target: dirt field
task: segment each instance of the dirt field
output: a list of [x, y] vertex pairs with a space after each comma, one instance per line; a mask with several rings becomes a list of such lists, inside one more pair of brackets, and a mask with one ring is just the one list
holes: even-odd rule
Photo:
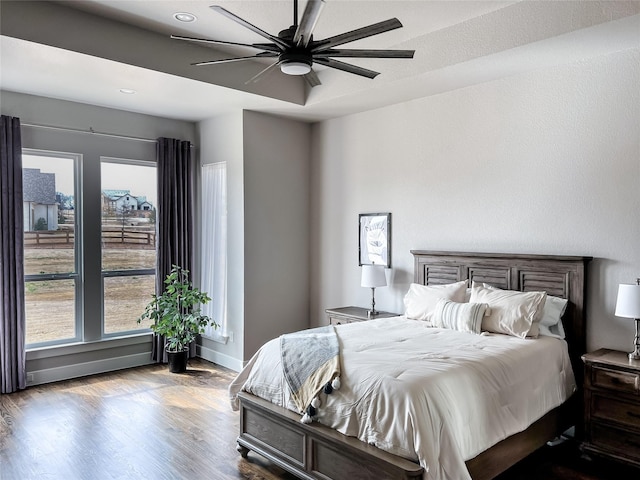
[[[27, 282], [25, 288], [26, 318], [27, 316], [26, 344], [70, 338], [75, 335], [75, 294], [74, 281], [70, 280]], [[108, 334], [143, 328], [148, 328], [149, 322], [138, 325], [136, 320], [155, 291], [155, 276], [105, 277], [105, 319], [104, 332]], [[68, 248], [25, 248], [25, 274], [52, 273], [64, 273], [73, 271], [73, 250]], [[104, 249], [103, 264], [105, 269], [155, 268], [155, 250], [132, 248], [128, 249], [116, 248]], [[97, 305], [95, 309], [90, 309], [97, 317], [100, 311]]]

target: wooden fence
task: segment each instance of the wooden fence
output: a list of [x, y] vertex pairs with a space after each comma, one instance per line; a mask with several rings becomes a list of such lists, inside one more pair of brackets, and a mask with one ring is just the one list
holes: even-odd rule
[[[147, 249], [155, 248], [156, 242], [156, 235], [155, 231], [127, 228], [103, 227], [102, 232], [102, 242], [104, 246], [119, 248], [133, 245]], [[75, 241], [75, 232], [72, 230], [59, 230], [57, 231], [28, 231], [24, 232], [24, 244], [25, 248], [72, 248]]]

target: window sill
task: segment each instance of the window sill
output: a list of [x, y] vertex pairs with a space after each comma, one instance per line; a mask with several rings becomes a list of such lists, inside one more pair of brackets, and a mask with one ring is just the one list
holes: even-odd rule
[[216, 333], [215, 333], [211, 335], [201, 335], [202, 338], [205, 338], [211, 341], [222, 344], [227, 344], [229, 341], [229, 336], [224, 335]]
[[30, 360], [48, 358], [102, 350], [150, 342], [152, 337], [152, 333], [148, 332], [135, 334], [124, 337], [113, 337], [91, 342], [79, 342], [68, 344], [39, 347], [26, 350], [26, 359]]

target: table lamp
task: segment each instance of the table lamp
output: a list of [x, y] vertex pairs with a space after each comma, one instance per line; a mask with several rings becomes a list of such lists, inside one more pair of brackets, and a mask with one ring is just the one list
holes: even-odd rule
[[370, 265], [363, 265], [362, 268], [361, 287], [370, 287], [372, 291], [372, 303], [371, 310], [368, 311], [369, 316], [376, 316], [379, 312], [375, 310], [375, 287], [387, 286], [386, 278], [383, 265], [377, 265], [374, 264]]
[[640, 360], [640, 278], [638, 278], [636, 284], [621, 284], [619, 285], [615, 315], [620, 317], [631, 318], [635, 319], [635, 338], [634, 342], [635, 348], [634, 352], [629, 354], [629, 360]]

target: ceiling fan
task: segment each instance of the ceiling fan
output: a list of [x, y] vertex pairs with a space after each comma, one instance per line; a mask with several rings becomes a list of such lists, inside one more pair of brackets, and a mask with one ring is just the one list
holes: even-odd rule
[[331, 57], [370, 58], [413, 58], [415, 50], [338, 49], [334, 47], [403, 27], [397, 17], [321, 40], [313, 40], [313, 32], [326, 0], [308, 0], [302, 17], [298, 23], [298, 0], [293, 1], [293, 25], [274, 36], [266, 32], [218, 5], [209, 7], [272, 42], [248, 44], [172, 35], [173, 39], [215, 44], [250, 47], [262, 51], [254, 55], [199, 62], [191, 64], [196, 66], [218, 64], [261, 58], [275, 58], [274, 62], [245, 83], [255, 82], [278, 66], [283, 73], [290, 75], [303, 75], [311, 87], [322, 84], [312, 67], [314, 63], [373, 79], [380, 73], [375, 71], [337, 60]]

